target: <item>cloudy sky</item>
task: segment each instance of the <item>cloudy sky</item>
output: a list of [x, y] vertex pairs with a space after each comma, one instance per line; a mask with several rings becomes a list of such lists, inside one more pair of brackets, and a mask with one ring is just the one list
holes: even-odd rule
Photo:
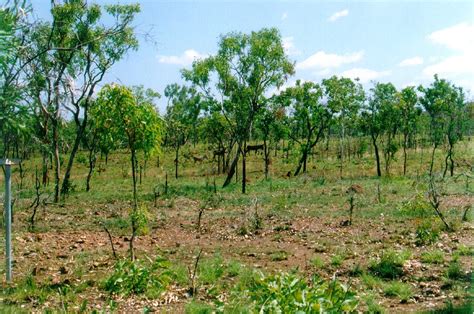
[[[334, 1], [305, 1], [235, 0], [231, 1], [205, 0], [148, 1], [139, 0], [142, 10], [135, 23], [141, 39], [141, 45], [138, 51], [134, 52], [114, 67], [108, 76], [106, 81], [117, 81], [131, 85], [141, 84], [155, 89], [162, 93], [167, 84], [181, 82], [180, 69], [190, 66], [193, 60], [216, 52], [219, 35], [234, 31], [249, 32], [266, 27], [277, 27], [281, 32], [287, 53], [296, 64], [296, 75], [289, 80], [290, 85], [297, 79], [319, 81], [334, 74], [358, 79], [369, 88], [373, 81], [392, 82], [398, 87], [419, 84], [429, 84], [435, 73], [471, 91], [470, 96], [474, 97], [474, 1]], [[33, 5], [39, 17], [48, 17], [49, 0], [34, 0]], [[101, 5], [112, 1], [94, 1]], [[145, 33], [155, 40], [146, 40]], [[164, 108], [165, 100], [161, 100], [160, 107]]]

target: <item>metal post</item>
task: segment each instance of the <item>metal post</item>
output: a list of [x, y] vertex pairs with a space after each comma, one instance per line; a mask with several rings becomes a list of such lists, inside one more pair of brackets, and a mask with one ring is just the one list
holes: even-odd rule
[[12, 277], [12, 257], [11, 234], [12, 215], [11, 206], [11, 166], [16, 164], [19, 160], [0, 159], [0, 165], [5, 165], [5, 194], [4, 215], [5, 219], [6, 239], [6, 273], [6, 281], [11, 283]]
[[12, 218], [11, 209], [11, 166], [9, 163], [5, 163], [5, 212], [6, 239], [6, 281], [11, 283], [12, 275], [12, 254], [11, 245], [11, 222]]

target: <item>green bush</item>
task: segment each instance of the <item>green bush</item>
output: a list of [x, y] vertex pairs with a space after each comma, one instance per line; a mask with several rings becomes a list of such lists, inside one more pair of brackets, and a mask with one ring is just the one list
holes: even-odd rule
[[464, 276], [462, 268], [460, 262], [459, 263], [458, 259], [455, 259], [450, 262], [450, 263], [446, 274], [449, 279], [454, 279], [452, 280], [460, 279]]
[[413, 292], [412, 288], [409, 284], [396, 281], [388, 283], [384, 286], [384, 294], [387, 296], [395, 296], [399, 298], [401, 302], [405, 303], [406, 302], [413, 296]]
[[395, 279], [400, 277], [403, 273], [403, 264], [408, 257], [402, 254], [391, 251], [386, 251], [388, 252], [383, 252], [382, 257], [377, 261], [373, 261], [369, 267], [369, 271], [373, 274], [379, 277], [387, 279]]
[[434, 264], [439, 264], [443, 263], [445, 255], [443, 251], [441, 250], [433, 250], [433, 251], [421, 253], [421, 261], [425, 263]]
[[415, 242], [417, 246], [428, 245], [432, 244], [438, 240], [439, 236], [439, 231], [433, 228], [432, 223], [428, 220], [424, 220], [418, 227], [416, 231], [416, 240]]
[[400, 216], [407, 217], [411, 217], [424, 218], [433, 216], [434, 212], [429, 202], [424, 198], [423, 194], [418, 194], [415, 198], [404, 202], [402, 204], [399, 208], [398, 213]]
[[249, 312], [270, 313], [316, 313], [339, 312], [351, 312], [355, 310], [358, 305], [358, 301], [354, 294], [343, 284], [335, 280], [329, 281], [322, 281], [315, 279], [310, 283], [294, 274], [284, 273], [267, 276], [261, 274], [252, 280], [244, 291], [240, 291], [233, 294], [234, 298], [231, 302], [242, 304], [248, 304]]
[[147, 297], [159, 297], [173, 278], [172, 272], [168, 269], [170, 265], [168, 261], [160, 257], [158, 257], [155, 262], [148, 266], [138, 260], [134, 261], [125, 260], [117, 262], [113, 274], [103, 283], [103, 289], [111, 293], [120, 294], [127, 296], [133, 294], [146, 294]]

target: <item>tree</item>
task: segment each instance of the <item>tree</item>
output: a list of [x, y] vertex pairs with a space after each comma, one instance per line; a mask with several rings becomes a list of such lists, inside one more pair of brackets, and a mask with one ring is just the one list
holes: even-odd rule
[[[135, 15], [139, 10], [139, 5], [109, 5], [104, 7], [104, 11], [110, 16], [110, 20], [106, 22], [102, 18], [102, 8], [96, 4], [87, 4], [85, 0], [73, 0], [62, 3], [56, 2], [52, 3], [52, 22], [39, 22], [31, 31], [32, 42], [27, 51], [25, 59], [32, 60], [28, 65], [30, 95], [34, 103], [43, 117], [43, 125], [51, 125], [51, 149], [54, 155], [55, 181], [55, 191], [54, 196], [55, 202], [59, 201], [60, 193], [67, 194], [70, 186], [70, 178], [74, 159], [85, 134], [88, 121], [90, 104], [96, 88], [112, 65], [122, 58], [131, 49], [135, 49], [138, 45], [131, 24]], [[61, 166], [60, 157], [60, 131], [63, 110], [69, 113], [76, 126], [74, 139], [64, 173], [61, 187], [60, 185]], [[45, 127], [44, 134], [48, 139], [48, 131]]]
[[195, 61], [191, 70], [183, 70], [183, 77], [200, 88], [214, 106], [216, 111], [221, 112], [226, 119], [238, 144], [237, 153], [230, 167], [224, 186], [229, 184], [235, 172], [236, 166], [240, 155], [242, 159], [242, 193], [246, 192], [246, 163], [245, 152], [247, 142], [256, 119], [265, 105], [266, 93], [272, 88], [280, 86], [286, 81], [288, 76], [294, 74], [294, 64], [290, 62], [285, 54], [280, 33], [276, 28], [265, 29], [249, 34], [231, 33], [221, 37], [217, 54], [202, 60]]
[[257, 128], [260, 132], [263, 140], [263, 149], [264, 167], [265, 179], [268, 180], [270, 160], [271, 142], [275, 142], [279, 140], [282, 132], [281, 127], [283, 120], [285, 116], [285, 110], [276, 99], [278, 97], [272, 97], [263, 111], [258, 117], [256, 123]]
[[324, 88], [324, 94], [327, 99], [327, 105], [335, 119], [339, 129], [340, 149], [340, 176], [342, 177], [344, 157], [344, 149], [347, 130], [354, 124], [361, 106], [365, 98], [364, 90], [360, 84], [347, 78], [333, 76], [329, 79], [325, 79], [321, 82]]
[[409, 137], [415, 134], [418, 127], [419, 120], [421, 113], [421, 109], [417, 107], [418, 102], [418, 98], [415, 87], [411, 86], [401, 89], [400, 95], [399, 110], [401, 114], [400, 125], [401, 132], [403, 133], [403, 174], [406, 175], [407, 165], [407, 149], [409, 142]]
[[325, 131], [328, 127], [331, 116], [327, 107], [322, 104], [323, 91], [320, 85], [312, 82], [302, 82], [297, 79], [296, 86], [287, 88], [279, 97], [283, 97], [282, 101], [286, 102], [286, 105], [291, 107], [293, 114], [290, 120], [291, 125], [289, 135], [294, 141], [300, 145], [300, 156], [298, 164], [294, 173], [295, 177], [303, 168], [303, 173], [306, 173], [308, 155], [323, 136]]
[[118, 139], [123, 138], [130, 152], [130, 159], [132, 174], [133, 196], [132, 229], [132, 236], [130, 242], [130, 250], [131, 258], [134, 259], [133, 243], [138, 227], [136, 219], [138, 211], [137, 182], [136, 176], [137, 154], [140, 150], [145, 154], [150, 154], [159, 149], [161, 143], [163, 130], [163, 122], [152, 103], [145, 101], [134, 95], [132, 89], [118, 85], [106, 85], [101, 90], [98, 96], [95, 118], [97, 122], [97, 125], [107, 130], [111, 136]]
[[202, 123], [202, 128], [203, 134], [213, 150], [213, 159], [217, 158], [217, 173], [224, 173], [228, 168], [228, 164], [230, 161], [231, 152], [235, 144], [235, 139], [232, 135], [232, 130], [229, 126], [224, 116], [218, 112], [213, 112], [203, 118]]
[[435, 74], [433, 83], [428, 87], [419, 86], [419, 91], [424, 95], [419, 99], [430, 118], [430, 137], [433, 147], [430, 166], [430, 176], [433, 172], [435, 153], [436, 149], [447, 140], [448, 148], [445, 160], [444, 177], [446, 174], [449, 162], [450, 175], [454, 174], [454, 162], [453, 157], [455, 144], [462, 138], [462, 134], [467, 118], [467, 107], [465, 101], [465, 97], [462, 89], [452, 84], [444, 79], [440, 79]]
[[388, 175], [390, 163], [393, 159], [398, 148], [394, 140], [398, 129], [399, 121], [399, 115], [397, 106], [398, 102], [397, 91], [392, 83], [376, 83], [371, 90], [371, 95], [368, 102], [363, 111], [365, 129], [367, 130], [371, 137], [374, 148], [377, 171], [379, 178], [382, 174], [381, 172], [379, 146], [380, 144], [383, 150], [383, 154], [385, 161], [385, 170]]
[[193, 143], [196, 144], [197, 140], [197, 128], [198, 118], [202, 108], [202, 103], [201, 96], [194, 87], [180, 86], [177, 84], [167, 85], [165, 89], [165, 95], [168, 99], [167, 112], [165, 117], [167, 133], [166, 136], [167, 142], [173, 146], [175, 151], [175, 178], [178, 178], [179, 156], [179, 149], [188, 141], [189, 137], [193, 137]]

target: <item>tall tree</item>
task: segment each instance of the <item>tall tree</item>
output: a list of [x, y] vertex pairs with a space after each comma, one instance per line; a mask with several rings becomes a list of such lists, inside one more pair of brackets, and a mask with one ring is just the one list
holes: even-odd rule
[[307, 159], [313, 148], [323, 137], [325, 132], [328, 127], [331, 118], [331, 114], [327, 107], [322, 104], [323, 91], [320, 85], [312, 82], [302, 82], [297, 79], [296, 86], [287, 88], [281, 95], [286, 105], [290, 106], [293, 114], [290, 120], [291, 125], [289, 135], [294, 141], [300, 145], [300, 157], [294, 175], [298, 175], [302, 169], [304, 174], [307, 169]]
[[224, 184], [225, 187], [231, 182], [240, 155], [242, 159], [242, 193], [246, 192], [246, 160], [245, 155], [246, 145], [255, 121], [265, 104], [266, 94], [270, 89], [280, 86], [286, 81], [288, 76], [294, 74], [294, 65], [285, 54], [280, 33], [276, 28], [265, 29], [249, 34], [231, 33], [221, 37], [217, 54], [202, 60], [194, 62], [191, 70], [183, 70], [183, 75], [185, 79], [200, 87], [201, 89], [216, 107], [216, 111], [220, 111], [225, 117], [233, 131], [233, 136], [237, 139], [238, 145], [237, 153], [233, 161]]
[[130, 152], [130, 159], [132, 174], [133, 200], [132, 229], [132, 237], [130, 241], [130, 248], [131, 258], [134, 259], [133, 241], [138, 227], [134, 217], [137, 217], [138, 205], [136, 169], [138, 154], [139, 150], [146, 154], [150, 154], [160, 149], [163, 130], [163, 122], [153, 104], [134, 95], [132, 89], [123, 86], [115, 85], [106, 85], [101, 90], [98, 96], [95, 118], [97, 125], [107, 130], [110, 136], [117, 138], [124, 138], [127, 146]]
[[401, 115], [400, 124], [401, 131], [403, 135], [403, 174], [406, 175], [407, 167], [407, 150], [409, 143], [409, 138], [414, 136], [418, 127], [419, 120], [421, 113], [421, 109], [417, 107], [418, 101], [418, 97], [416, 93], [416, 87], [410, 86], [402, 89], [399, 96], [400, 98], [399, 106]]
[[350, 133], [350, 129], [352, 128], [360, 108], [365, 98], [364, 90], [359, 83], [347, 78], [333, 76], [329, 79], [325, 79], [321, 82], [324, 88], [324, 94], [327, 99], [327, 105], [335, 119], [339, 130], [339, 139], [340, 143], [339, 147], [340, 163], [340, 175], [342, 178], [345, 151], [344, 147], [346, 146], [345, 142], [347, 133]]
[[435, 153], [436, 149], [446, 141], [448, 145], [447, 153], [445, 159], [444, 176], [449, 168], [451, 176], [454, 172], [454, 162], [453, 157], [455, 144], [461, 139], [463, 130], [467, 119], [467, 107], [463, 90], [444, 79], [440, 79], [436, 74], [434, 80], [429, 87], [420, 86], [419, 89], [422, 94], [420, 101], [430, 118], [430, 137], [433, 147], [430, 166], [430, 176], [433, 172]]

